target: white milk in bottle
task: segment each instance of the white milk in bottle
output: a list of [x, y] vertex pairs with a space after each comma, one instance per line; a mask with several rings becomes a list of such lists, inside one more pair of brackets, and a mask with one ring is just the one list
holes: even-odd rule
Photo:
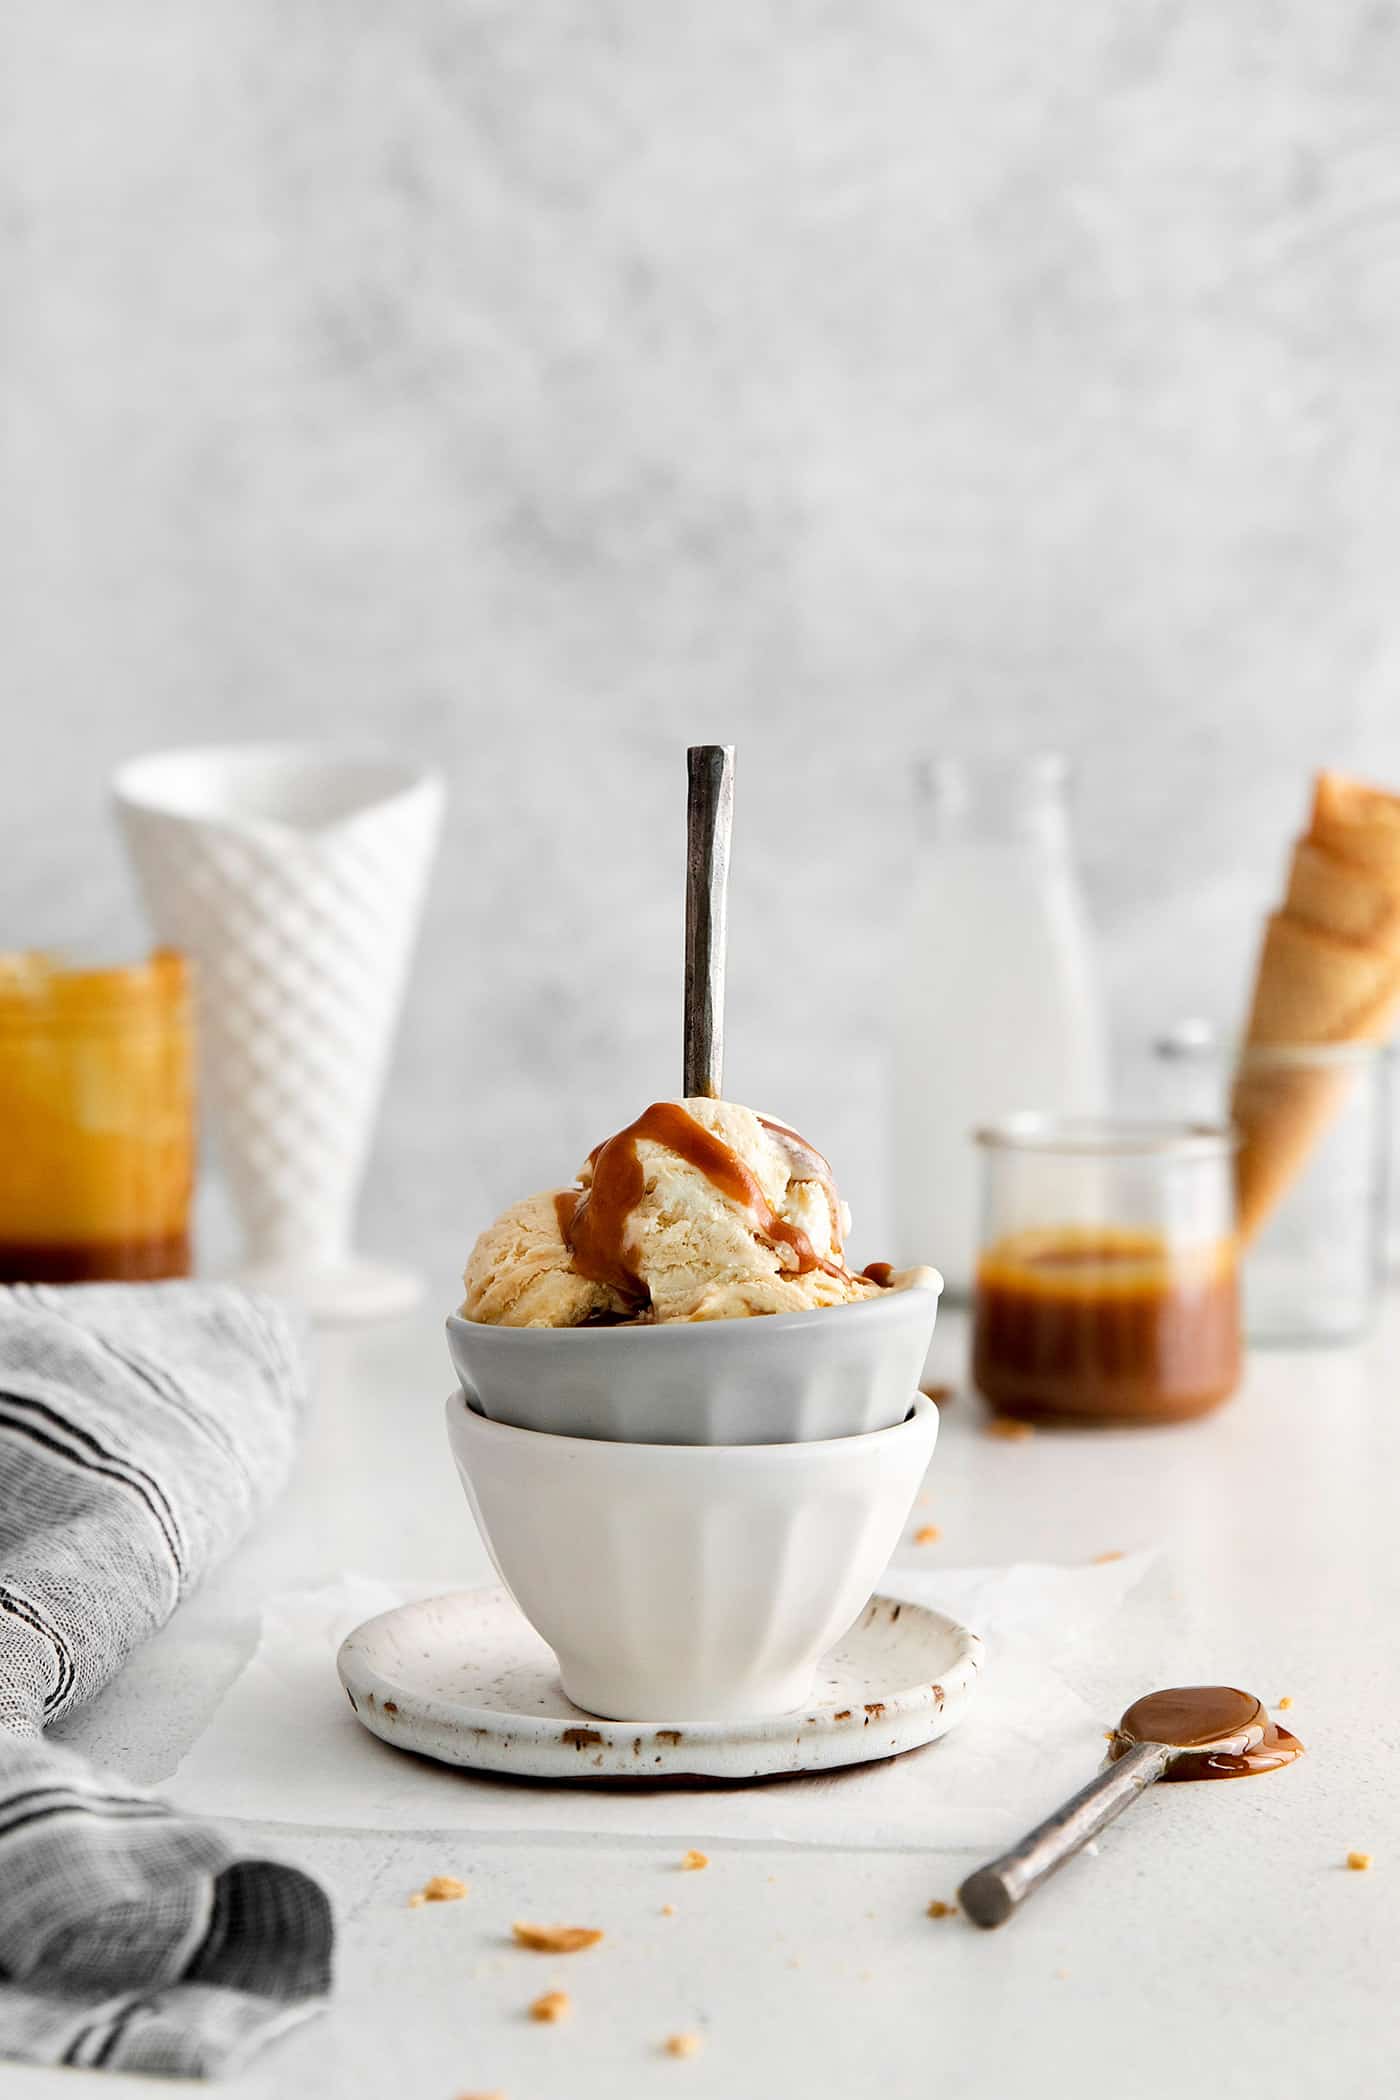
[[1063, 759], [1048, 755], [1010, 760], [934, 762], [921, 771], [921, 850], [897, 993], [893, 1082], [893, 1157], [898, 1263], [929, 1262], [942, 1270], [950, 1295], [968, 1295], [974, 1274], [978, 1221], [977, 1158], [970, 1134], [980, 1124], [1026, 1108], [1062, 1114], [1101, 1114], [1107, 1106], [1107, 1046], [1104, 1013], [1083, 900], [1071, 857]]

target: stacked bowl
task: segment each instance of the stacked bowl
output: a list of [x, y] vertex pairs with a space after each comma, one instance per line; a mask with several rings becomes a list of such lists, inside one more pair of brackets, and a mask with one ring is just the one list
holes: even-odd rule
[[739, 1720], [785, 1713], [808, 1703], [818, 1659], [860, 1614], [903, 1528], [936, 1444], [938, 1409], [917, 1389], [937, 1313], [937, 1286], [890, 1290], [856, 1303], [751, 1318], [555, 1329], [497, 1326], [453, 1315], [446, 1326], [460, 1386], [447, 1403], [448, 1436], [464, 1489], [499, 1574], [529, 1621], [554, 1650], [566, 1693], [582, 1709], [611, 1719], [689, 1722]]

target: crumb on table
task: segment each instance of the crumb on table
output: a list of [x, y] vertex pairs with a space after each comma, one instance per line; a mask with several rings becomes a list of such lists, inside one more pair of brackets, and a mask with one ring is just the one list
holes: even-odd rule
[[1022, 1441], [1034, 1436], [1033, 1424], [1009, 1416], [995, 1415], [986, 1423], [986, 1434], [1004, 1441]]
[[1346, 1856], [1346, 1867], [1353, 1871], [1368, 1871], [1372, 1865], [1372, 1855], [1367, 1852], [1352, 1849]]
[[918, 1528], [913, 1535], [913, 1543], [918, 1546], [930, 1545], [939, 1541], [941, 1537], [941, 1531], [939, 1527], [930, 1523], [926, 1523]]
[[541, 1953], [566, 1954], [591, 1948], [605, 1937], [600, 1929], [561, 1925], [539, 1926], [516, 1921], [511, 1928], [516, 1945]]
[[1110, 1549], [1099, 1553], [1093, 1557], [1092, 1565], [1104, 1565], [1121, 1560], [1124, 1556], [1122, 1549]]
[[572, 2012], [571, 2000], [566, 1992], [556, 1989], [548, 1992], [533, 2001], [529, 2008], [529, 2016], [535, 2023], [556, 2024], [567, 2018]]
[[692, 2031], [670, 2035], [664, 2045], [665, 2054], [674, 2058], [689, 2058], [698, 2054], [702, 2046], [701, 2037]]
[[434, 1875], [408, 1899], [410, 1907], [418, 1907], [425, 1904], [460, 1900], [466, 1898], [469, 1892], [469, 1885], [455, 1876], [445, 1875]]
[[691, 1848], [684, 1855], [680, 1863], [680, 1871], [698, 1871], [707, 1868], [710, 1863], [708, 1856], [702, 1851]]
[[1294, 1702], [1292, 1696], [1281, 1696], [1276, 1703], [1279, 1710], [1287, 1710], [1291, 1708]]
[[665, 1917], [673, 1917], [676, 1913], [676, 1908], [674, 1904], [670, 1903], [666, 1903], [661, 1908], [661, 1914]]
[[930, 1918], [941, 1919], [956, 1914], [956, 1906], [941, 1899], [935, 1899], [928, 1904], [927, 1913]]

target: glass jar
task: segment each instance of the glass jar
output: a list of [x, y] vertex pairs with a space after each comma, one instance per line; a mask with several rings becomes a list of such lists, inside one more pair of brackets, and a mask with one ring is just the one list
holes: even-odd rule
[[63, 1282], [98, 1279], [147, 1279], [187, 1274], [190, 1266], [189, 1217], [194, 1161], [193, 1037], [188, 969], [181, 955], [159, 950], [146, 962], [126, 968], [67, 970], [36, 954], [0, 956], [0, 1249], [0, 1281]]
[[925, 1261], [941, 1269], [951, 1295], [966, 1298], [972, 1284], [977, 1234], [977, 1164], [972, 1135], [978, 1125], [1031, 1106], [1058, 1114], [1098, 1114], [1107, 1104], [1107, 1035], [1090, 931], [1071, 851], [1064, 760], [1047, 755], [978, 763], [948, 758], [926, 766], [920, 775], [924, 836], [896, 996], [892, 1115], [897, 1258], [902, 1266]]
[[973, 1376], [997, 1412], [1015, 1417], [1109, 1424], [1173, 1422], [1206, 1413], [1235, 1390], [1242, 1362], [1234, 1232], [1233, 1133], [1227, 1126], [1159, 1124], [1025, 1114], [977, 1131], [983, 1174], [982, 1236], [974, 1297]]
[[1158, 1040], [1159, 1101], [1173, 1113], [1231, 1114], [1239, 1128], [1239, 1213], [1245, 1330], [1251, 1342], [1272, 1345], [1349, 1342], [1365, 1332], [1378, 1310], [1386, 1265], [1393, 1058], [1387, 1046], [1371, 1042], [1233, 1047], [1201, 1024], [1189, 1022]]

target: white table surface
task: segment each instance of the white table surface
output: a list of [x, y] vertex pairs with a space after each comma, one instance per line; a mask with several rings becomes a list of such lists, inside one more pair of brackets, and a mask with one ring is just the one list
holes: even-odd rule
[[[1310, 1756], [1287, 1772], [1240, 1784], [1157, 1789], [998, 1934], [924, 1915], [987, 1849], [899, 1853], [714, 1841], [707, 1872], [678, 1875], [674, 1844], [531, 1838], [527, 1797], [518, 1834], [488, 1838], [245, 1825], [246, 1844], [301, 1862], [333, 1893], [340, 1931], [335, 2004], [223, 2089], [238, 2095], [434, 2100], [499, 2091], [509, 2100], [869, 2095], [1010, 2100], [1090, 2095], [1392, 2095], [1400, 2090], [1400, 1492], [1400, 1305], [1392, 1303], [1378, 1332], [1355, 1350], [1255, 1356], [1244, 1393], [1214, 1420], [1182, 1429], [989, 1439], [978, 1404], [964, 1392], [947, 1409], [930, 1487], [947, 1563], [1083, 1560], [1108, 1549], [1158, 1545], [1170, 1558], [1182, 1680], [1240, 1682], [1271, 1702], [1287, 1693]], [[260, 1597], [344, 1570], [480, 1581], [487, 1573], [443, 1445], [444, 1349], [435, 1314], [320, 1341], [314, 1424], [291, 1491], [261, 1530], [67, 1734], [89, 1753], [153, 1784], [165, 1780], [255, 1643]], [[515, 1916], [604, 1924], [605, 1946], [571, 1961], [542, 1960], [507, 1944]], [[105, 2077], [4, 2067], [0, 2089], [9, 2097], [115, 2091]], [[1007, 1764], [1002, 1843], [1052, 1806], [1019, 1756]], [[469, 1879], [469, 1901], [410, 1911], [405, 1895], [435, 1871]], [[531, 2024], [523, 2008], [556, 1982], [576, 2001], [569, 2024]], [[966, 1331], [955, 1316], [941, 1323], [933, 1371], [960, 1375]], [[659, 2048], [678, 2029], [703, 2033], [703, 2053], [678, 2063]], [[1123, 1653], [1123, 1703], [1150, 1687]], [[1344, 1869], [1350, 1848], [1374, 1854], [1370, 1873]], [[122, 2092], [170, 2092], [162, 2081], [124, 2080]]]

